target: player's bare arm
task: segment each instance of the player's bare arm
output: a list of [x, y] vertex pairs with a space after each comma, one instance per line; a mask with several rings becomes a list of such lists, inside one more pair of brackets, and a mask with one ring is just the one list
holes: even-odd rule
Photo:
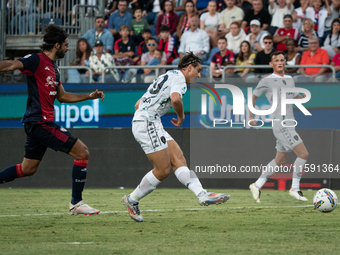
[[0, 72], [5, 72], [12, 71], [18, 69], [23, 69], [24, 67], [22, 62], [17, 60], [13, 61], [1, 61], [0, 64]]
[[173, 118], [171, 121], [173, 125], [180, 127], [182, 124], [185, 118], [183, 106], [183, 103], [182, 98], [179, 93], [175, 92], [171, 94], [171, 100], [172, 106], [178, 116], [178, 118], [177, 119]]
[[134, 107], [135, 109], [135, 111], [139, 108], [139, 104], [142, 98], [140, 98], [136, 103]]
[[[248, 123], [252, 126], [255, 126], [257, 124], [256, 121], [255, 119], [254, 121], [254, 112], [253, 114], [250, 110], [249, 114], [249, 118], [252, 120]], [[258, 97], [253, 94], [252, 97], [252, 103], [254, 108], [255, 108], [256, 102], [256, 101]]]
[[83, 101], [87, 100], [91, 100], [99, 98], [103, 101], [105, 96], [103, 92], [97, 90], [89, 94], [78, 94], [70, 93], [65, 91], [62, 85], [59, 85], [58, 87], [57, 100], [61, 103], [74, 103]]

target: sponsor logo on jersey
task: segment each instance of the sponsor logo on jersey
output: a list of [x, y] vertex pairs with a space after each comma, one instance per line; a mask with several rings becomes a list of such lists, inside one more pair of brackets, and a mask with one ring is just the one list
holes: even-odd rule
[[50, 71], [49, 67], [46, 66], [45, 69], [46, 70]]
[[49, 95], [51, 95], [55, 96], [57, 93], [57, 91], [50, 91]]
[[49, 75], [46, 79], [46, 84], [45, 85], [46, 87], [51, 86], [53, 89], [55, 86], [55, 82], [54, 77], [50, 76]]
[[30, 54], [27, 55], [22, 58], [26, 59], [30, 57], [32, 55]]

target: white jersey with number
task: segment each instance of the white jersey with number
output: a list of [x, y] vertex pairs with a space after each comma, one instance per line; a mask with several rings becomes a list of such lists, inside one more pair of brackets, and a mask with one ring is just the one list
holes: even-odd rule
[[[273, 105], [273, 89], [276, 88], [277, 90], [277, 107], [273, 114], [276, 119], [280, 121], [273, 121], [273, 128], [278, 128], [282, 127], [281, 122], [286, 119], [290, 119], [295, 120], [293, 112], [293, 108], [292, 104], [286, 104], [286, 115], [282, 115], [281, 104], [281, 87], [291, 88], [295, 88], [295, 84], [293, 79], [290, 75], [285, 75], [282, 77], [273, 73], [267, 77], [263, 78], [259, 83], [253, 92], [254, 95], [258, 97], [265, 94], [271, 106]], [[292, 99], [299, 94], [296, 92], [287, 92], [286, 99]], [[287, 126], [295, 126], [294, 121], [287, 121]]]
[[160, 117], [166, 114], [170, 110], [172, 106], [170, 97], [172, 93], [176, 92], [180, 94], [181, 98], [185, 94], [187, 87], [184, 75], [180, 71], [176, 70], [171, 70], [155, 79], [153, 83], [149, 87], [146, 92], [142, 97], [137, 110], [134, 115], [133, 121], [137, 120], [160, 121]]

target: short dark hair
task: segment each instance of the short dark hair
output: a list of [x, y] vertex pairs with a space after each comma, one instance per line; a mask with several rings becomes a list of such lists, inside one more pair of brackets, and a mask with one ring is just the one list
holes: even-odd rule
[[263, 40], [263, 41], [266, 40], [271, 40], [273, 43], [273, 36], [272, 35], [268, 35], [264, 37]]
[[157, 44], [158, 42], [157, 41], [158, 40], [153, 37], [149, 37], [151, 38], [148, 38], [147, 42], [145, 43], [147, 43], [151, 40], [155, 41]]
[[227, 38], [224, 36], [222, 36], [217, 39], [219, 40], [226, 40], [224, 41], [228, 42]]
[[151, 30], [147, 28], [146, 28], [142, 31], [142, 35], [144, 33], [148, 33], [152, 34]]
[[271, 53], [270, 56], [270, 63], [272, 60], [273, 56], [276, 56], [281, 55], [285, 56], [285, 53], [282, 51], [275, 51]]
[[283, 18], [283, 19], [290, 18], [292, 21], [293, 19], [292, 15], [288, 14], [285, 14]]
[[54, 24], [52, 24], [50, 25], [45, 27], [44, 30], [46, 32], [44, 36], [42, 38], [44, 43], [40, 46], [41, 50], [44, 51], [48, 51], [52, 50], [56, 43], [59, 43], [60, 45], [64, 43], [68, 36], [68, 33], [60, 27]]
[[187, 52], [181, 60], [179, 61], [178, 66], [178, 70], [180, 70], [184, 69], [190, 65], [190, 63], [193, 67], [197, 67], [199, 65], [197, 64], [202, 64], [202, 60], [192, 52], [190, 51], [191, 52]]
[[170, 32], [170, 27], [166, 26], [162, 26], [160, 30], [160, 34], [162, 32]]
[[102, 16], [97, 16], [95, 19], [96, 22], [98, 19], [103, 19], [105, 22], [105, 18]]
[[133, 9], [133, 13], [134, 15], [136, 11], [139, 10], [142, 12], [142, 8], [141, 7], [137, 7]]
[[163, 50], [159, 49], [154, 50], [157, 51], [161, 53], [161, 56], [163, 54]]

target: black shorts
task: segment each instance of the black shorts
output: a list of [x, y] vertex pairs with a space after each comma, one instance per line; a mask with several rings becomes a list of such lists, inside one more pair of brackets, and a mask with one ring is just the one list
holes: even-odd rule
[[25, 147], [25, 158], [41, 160], [45, 153], [47, 147], [57, 151], [61, 151], [68, 154], [78, 139], [66, 130], [53, 122], [46, 122], [42, 123], [32, 122], [28, 122], [23, 124], [26, 132], [27, 136]]

